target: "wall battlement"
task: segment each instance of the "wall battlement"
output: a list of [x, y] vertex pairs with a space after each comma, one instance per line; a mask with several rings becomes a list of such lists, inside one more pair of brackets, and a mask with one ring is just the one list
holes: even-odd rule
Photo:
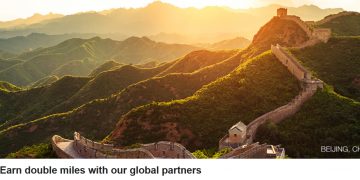
[[301, 20], [301, 18], [297, 16], [291, 15], [285, 15], [287, 16], [282, 16], [279, 18], [292, 21], [298, 24], [301, 29], [306, 33], [309, 38], [309, 40], [307, 40], [311, 42], [305, 42], [304, 44], [308, 46], [314, 45], [315, 44], [319, 42], [322, 42], [327, 43], [327, 42], [331, 36], [331, 29], [327, 28], [312, 28], [308, 25], [311, 24], [316, 24], [316, 22], [311, 23], [307, 23]]
[[298, 61], [295, 57], [286, 52], [286, 50], [279, 45], [273, 46], [275, 45], [271, 45], [271, 48], [272, 52], [283, 65], [287, 67], [287, 68], [290, 72], [292, 74], [300, 81], [302, 81], [305, 79], [310, 79], [312, 78], [311, 73], [304, 68]]
[[[245, 145], [251, 145], [256, 134], [257, 128], [261, 125], [267, 122], [279, 123], [283, 120], [293, 115], [300, 110], [301, 106], [307, 101], [314, 95], [318, 88], [323, 88], [323, 81], [313, 78], [310, 72], [298, 62], [298, 60], [283, 48], [279, 45], [273, 46], [272, 44], [271, 48], [272, 52], [283, 65], [287, 67], [290, 72], [300, 81], [304, 84], [302, 89], [300, 93], [287, 104], [277, 108], [274, 110], [264, 114], [257, 118], [247, 125], [247, 131]], [[239, 144], [233, 144], [229, 144], [227, 140], [229, 135], [225, 135], [219, 142], [219, 149], [229, 147], [235, 150], [237, 147], [242, 146]], [[243, 158], [248, 156], [244, 156]]]
[[146, 144], [142, 144], [139, 148], [129, 149], [122, 149], [116, 148], [111, 144], [106, 144], [95, 142], [80, 135], [79, 133], [75, 132], [74, 135], [74, 140], [68, 140], [56, 135], [53, 136], [52, 141], [52, 145], [53, 149], [57, 155], [61, 158], [123, 158], [138, 159], [169, 158], [195, 158], [185, 147], [180, 144], [172, 142], [162, 141], [154, 143]]

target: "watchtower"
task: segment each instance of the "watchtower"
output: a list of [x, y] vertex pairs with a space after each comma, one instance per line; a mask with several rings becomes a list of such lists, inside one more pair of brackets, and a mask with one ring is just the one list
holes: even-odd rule
[[277, 11], [277, 15], [278, 17], [282, 17], [287, 16], [287, 8], [278, 8]]

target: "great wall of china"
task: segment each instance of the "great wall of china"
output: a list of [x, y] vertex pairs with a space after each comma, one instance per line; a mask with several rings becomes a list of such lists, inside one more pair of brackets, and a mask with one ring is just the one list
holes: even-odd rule
[[[219, 149], [228, 148], [233, 150], [220, 158], [281, 158], [285, 157], [285, 149], [277, 146], [255, 143], [253, 141], [258, 127], [267, 122], [279, 123], [283, 120], [293, 115], [300, 110], [301, 106], [314, 95], [318, 88], [323, 88], [323, 81], [312, 77], [311, 73], [304, 67], [299, 62], [294, 56], [283, 47], [277, 44], [271, 46], [271, 51], [282, 64], [288, 68], [289, 72], [301, 82], [302, 86], [301, 92], [287, 104], [277, 108], [257, 118], [246, 126], [245, 139], [242, 143], [236, 143], [235, 147], [229, 140], [229, 134], [225, 135], [219, 142]], [[185, 147], [180, 144], [172, 142], [162, 141], [156, 143], [144, 144], [140, 144], [139, 147], [132, 149], [119, 149], [110, 144], [103, 144], [92, 141], [83, 137], [78, 133], [74, 133], [74, 140], [68, 140], [56, 135], [52, 139], [52, 147], [59, 158], [140, 158], [144, 159], [161, 158], [195, 158]], [[329, 16], [318, 22], [305, 22], [296, 16], [289, 16], [281, 7], [278, 11], [278, 17], [283, 19], [292, 21], [298, 24], [301, 29], [308, 35], [309, 40], [300, 46], [293, 48], [303, 48], [311, 46], [321, 42], [326, 43], [331, 36], [331, 30], [323, 28], [312, 28], [308, 25], [320, 25], [330, 21], [338, 17], [356, 14], [359, 15], [359, 13], [353, 12], [344, 12]], [[279, 10], [283, 11], [279, 13]]]
[[[267, 122], [279, 123], [283, 120], [293, 115], [300, 110], [301, 106], [314, 95], [318, 88], [323, 88], [323, 82], [320, 80], [312, 77], [311, 73], [304, 67], [299, 62], [294, 56], [283, 47], [278, 44], [276, 46], [272, 45], [271, 47], [271, 51], [282, 64], [287, 67], [290, 73], [298, 79], [302, 85], [302, 89], [300, 93], [287, 104], [277, 108], [274, 110], [264, 114], [252, 121], [247, 125], [245, 139], [237, 142], [232, 142], [229, 134], [225, 135], [219, 142], [219, 149], [228, 148], [234, 149], [224, 157], [245, 157], [238, 154], [244, 154], [244, 150], [246, 150], [247, 157], [256, 156], [260, 149], [265, 149], [265, 145], [252, 146], [255, 135], [259, 126]], [[294, 48], [303, 48], [315, 45], [320, 42], [326, 43], [331, 36], [331, 29], [313, 29], [311, 28], [297, 16], [288, 16], [286, 12], [278, 12], [278, 18], [292, 21], [298, 24], [308, 36], [309, 40], [299, 47]]]
[[139, 144], [136, 148], [130, 149], [122, 149], [116, 148], [111, 144], [104, 144], [92, 141], [80, 135], [79, 133], [75, 132], [74, 135], [74, 140], [65, 139], [57, 135], [53, 136], [51, 141], [53, 149], [59, 158], [111, 158], [134, 159], [143, 159], [166, 158], [170, 158], [193, 159], [194, 157], [185, 147], [180, 144], [172, 142], [162, 141], [154, 143], [146, 144]]

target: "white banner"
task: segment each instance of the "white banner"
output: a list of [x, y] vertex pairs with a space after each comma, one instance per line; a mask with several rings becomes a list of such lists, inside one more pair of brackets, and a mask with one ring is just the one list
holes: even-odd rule
[[28, 180], [64, 180], [69, 179], [82, 178], [98, 180], [103, 178], [103, 180], [112, 179], [149, 179], [170, 179], [174, 180], [201, 179], [207, 178], [216, 179], [230, 178], [243, 179], [258, 179], [262, 178], [267, 179], [287, 180], [322, 179], [330, 180], [333, 179], [343, 179], [347, 177], [357, 177], [358, 167], [359, 160], [292, 160], [288, 159], [282, 160], [258, 160], [254, 159], [250, 160], [240, 159], [232, 160], [228, 159], [224, 160], [136, 160], [119, 159], [105, 160], [96, 159], [92, 160], [62, 160], [64, 159], [44, 160], [40, 159], [34, 160], [14, 160], [0, 159], [0, 179], [4, 180], [17, 178], [25, 178]]

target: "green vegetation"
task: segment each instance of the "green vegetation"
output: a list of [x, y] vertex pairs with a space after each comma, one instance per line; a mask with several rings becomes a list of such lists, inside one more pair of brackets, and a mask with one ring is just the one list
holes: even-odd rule
[[308, 102], [306, 102], [298, 113], [279, 124], [275, 124], [269, 123], [262, 126], [258, 129], [256, 141], [264, 142], [272, 144], [282, 144], [282, 146], [286, 148], [286, 152], [290, 157], [305, 158], [331, 158], [360, 157], [360, 153], [321, 153], [321, 146], [348, 146], [350, 151], [353, 146], [358, 146], [358, 142], [360, 142], [360, 103], [345, 97], [341, 96], [336, 93], [327, 85], [323, 90], [318, 91]]
[[0, 59], [0, 71], [8, 68], [14, 65], [22, 62], [23, 61], [17, 60], [4, 60]]
[[237, 37], [232, 39], [227, 40], [223, 40], [219, 42], [214, 43], [210, 45], [207, 47], [208, 49], [217, 50], [228, 50], [239, 49], [243, 49], [247, 47], [251, 44], [251, 41], [245, 38], [241, 37]]
[[[133, 108], [142, 105], [155, 101], [168, 101], [174, 99], [188, 97], [204, 85], [218, 78], [227, 74], [239, 65], [244, 54], [240, 53], [239, 54], [225, 61], [201, 69], [192, 73], [188, 73], [170, 74], [162, 77], [149, 79], [135, 84], [128, 87], [119, 93], [111, 96], [105, 99], [98, 99], [85, 104], [80, 107], [68, 112], [59, 114], [53, 114], [31, 122], [31, 119], [22, 119], [24, 123], [9, 128], [0, 133], [0, 140], [1, 144], [9, 147], [6, 149], [0, 149], [0, 154], [10, 152], [18, 149], [25, 145], [29, 145], [49, 141], [52, 135], [57, 134], [67, 137], [71, 137], [74, 131], [80, 132], [92, 139], [100, 140], [108, 135], [115, 126], [119, 118], [124, 114]], [[158, 67], [159, 68], [172, 65], [172, 62]], [[18, 139], [17, 143], [13, 143], [13, 139]], [[98, 75], [109, 73], [109, 70]], [[128, 66], [124, 66], [124, 68], [133, 69]], [[131, 74], [124, 74], [125, 78]]]
[[353, 15], [343, 16], [338, 17], [324, 24], [320, 25], [320, 27], [325, 28], [331, 28], [333, 35], [338, 36], [359, 36], [360, 34], [360, 16], [358, 13], [357, 15]]
[[53, 75], [60, 77], [62, 77], [66, 75], [79, 76], [86, 76], [95, 68], [97, 63], [93, 60], [88, 58], [86, 58], [82, 60], [74, 60], [64, 64], [60, 66], [51, 73]]
[[315, 76], [319, 77], [320, 79], [333, 86], [336, 92], [340, 94], [354, 99], [360, 102], [360, 37], [340, 37], [336, 38], [331, 38], [328, 43], [324, 43], [318, 44], [314, 46], [299, 50], [290, 50], [301, 62], [303, 64], [311, 70]]
[[22, 89], [14, 85], [7, 82], [0, 81], [0, 91], [7, 92], [9, 92], [18, 91]]
[[123, 65], [125, 65], [120, 63], [119, 63], [115, 61], [111, 60], [112, 61], [108, 61], [103, 64], [99, 66], [95, 69], [89, 74], [90, 77], [94, 77], [101, 73], [106, 71], [111, 70], [118, 68]]
[[198, 50], [200, 51], [195, 51], [188, 54], [184, 57], [178, 60], [171, 66], [164, 71], [157, 75], [157, 76], [161, 76], [172, 73], [190, 73], [200, 69], [207, 66], [218, 63], [236, 54], [238, 51], [234, 50], [230, 51], [216, 51]]
[[53, 152], [51, 144], [35, 144], [37, 145], [28, 146], [24, 147], [18, 151], [7, 155], [6, 158], [56, 158], [56, 154]]
[[71, 39], [63, 42], [55, 46], [47, 48], [41, 48], [21, 54], [14, 59], [16, 59], [25, 61], [0, 71], [0, 80], [7, 81], [19, 86], [24, 86], [50, 75], [56, 75], [60, 76], [67, 75], [73, 75], [86, 76], [97, 66], [110, 59], [115, 59], [125, 63], [138, 63], [142, 61], [153, 59], [161, 61], [174, 59], [182, 56], [191, 51], [198, 49], [199, 48], [190, 45], [170, 44], [158, 43], [144, 37], [144, 38], [131, 37], [123, 41], [116, 41], [109, 39], [102, 39], [98, 37], [88, 39]]
[[217, 159], [221, 157], [221, 156], [230, 152], [231, 152], [231, 149], [227, 148], [221, 149], [223, 150], [217, 151], [217, 149], [215, 148], [211, 148], [213, 149], [209, 149], [197, 150], [196, 151], [192, 153], [197, 159], [210, 159], [208, 158]]
[[49, 86], [45, 86], [38, 88], [8, 93], [0, 93], [0, 104], [3, 104], [0, 108], [0, 117], [1, 121], [0, 123], [4, 123], [4, 119], [8, 121], [4, 124], [0, 125], [0, 130], [10, 125], [14, 125], [18, 123], [22, 123], [34, 119], [34, 117], [38, 117], [42, 114], [47, 111], [52, 107], [66, 100], [72, 96], [76, 92], [86, 83], [89, 81], [89, 78], [78, 78], [66, 76], [61, 79], [55, 82]]
[[[5, 113], [0, 117], [6, 118], [9, 122], [5, 126], [13, 125], [16, 123], [22, 123], [51, 114], [65, 112], [82, 105], [83, 104], [95, 99], [105, 98], [114, 93], [118, 93], [125, 88], [130, 85], [149, 78], [171, 67], [175, 62], [163, 64], [157, 67], [148, 69], [141, 69], [129, 65], [118, 67], [120, 68], [101, 73], [97, 76], [90, 79], [83, 83], [77, 83], [76, 89], [69, 89], [63, 94], [64, 87], [74, 87], [71, 83], [78, 78], [72, 77], [68, 77], [75, 80], [69, 80], [62, 84], [63, 86], [52, 87], [56, 84], [36, 90], [31, 89], [17, 94], [8, 94], [5, 96], [0, 96], [0, 101], [4, 102], [5, 106], [0, 108], [0, 111]], [[229, 72], [237, 66], [239, 62], [233, 60], [227, 65], [234, 64], [228, 67], [222, 65], [217, 67], [217, 71], [207, 71], [194, 75], [189, 79], [189, 75], [179, 74], [164, 78], [159, 78], [156, 80], [150, 80], [137, 86], [132, 88], [131, 95], [127, 94], [120, 99], [128, 100], [128, 107], [133, 107], [136, 105], [157, 100], [170, 100], [176, 98], [183, 98], [189, 96], [198, 89], [205, 83], [215, 79], [220, 76], [224, 75]], [[204, 59], [199, 55], [179, 59], [176, 63], [185, 65], [189, 64], [193, 64], [191, 60]], [[218, 58], [223, 59], [225, 55], [229, 56], [234, 53], [222, 52], [216, 52]], [[62, 93], [58, 95], [54, 94], [44, 97], [48, 94], [46, 89], [52, 89], [52, 92]], [[195, 83], [191, 87], [187, 84], [191, 82]], [[206, 54], [202, 53], [203, 56], [210, 57]], [[34, 91], [41, 94], [34, 95]], [[17, 107], [20, 102], [23, 106]], [[210, 52], [208, 54], [215, 54]], [[200, 67], [205, 65], [199, 65]], [[145, 90], [143, 87], [147, 87]], [[143, 97], [140, 99], [136, 98]], [[6, 127], [3, 125], [2, 128]]]
[[256, 46], [260, 51], [262, 51], [270, 49], [271, 45], [280, 44], [281, 46], [288, 47], [292, 47], [297, 46], [307, 41], [309, 38], [305, 32], [294, 22], [290, 20], [286, 20], [278, 18], [279, 17], [275, 17], [260, 29], [258, 33], [254, 36], [252, 46]]
[[1, 50], [0, 48], [0, 59], [7, 59], [15, 57], [17, 55]]
[[133, 66], [129, 65], [125, 65], [113, 70], [103, 72], [93, 78], [88, 82], [71, 97], [67, 100], [48, 110], [47, 114], [50, 114], [68, 111], [92, 100], [97, 99], [105, 98], [109, 96], [114, 93], [118, 93], [130, 85], [150, 78], [161, 72], [165, 69], [169, 67], [172, 63], [168, 63], [161, 66], [155, 68], [145, 69], [137, 68]]
[[125, 145], [137, 143], [146, 143], [161, 140], [169, 140], [179, 142], [191, 150], [197, 149], [217, 147], [219, 141], [226, 132], [228, 128], [237, 122], [242, 121], [247, 124], [260, 115], [288, 102], [298, 93], [299, 89], [297, 80], [289, 73], [285, 67], [281, 65], [271, 53], [268, 52], [257, 57], [247, 61], [230, 74], [211, 83], [202, 88], [192, 96], [184, 99], [160, 103], [156, 102], [134, 109], [125, 115], [119, 122], [116, 128], [107, 140], [120, 145]]
[[59, 80], [60, 79], [56, 76], [52, 75], [51, 76], [47, 76], [35, 82], [30, 84], [29, 87], [30, 88], [38, 88], [44, 86], [49, 85]]
[[32, 33], [26, 36], [19, 36], [13, 37], [6, 39], [0, 39], [0, 49], [10, 53], [19, 54], [28, 51], [34, 50], [40, 48], [48, 47], [53, 46], [71, 38], [90, 38], [94, 36], [93, 34], [71, 34], [53, 35], [49, 35], [41, 33]]

